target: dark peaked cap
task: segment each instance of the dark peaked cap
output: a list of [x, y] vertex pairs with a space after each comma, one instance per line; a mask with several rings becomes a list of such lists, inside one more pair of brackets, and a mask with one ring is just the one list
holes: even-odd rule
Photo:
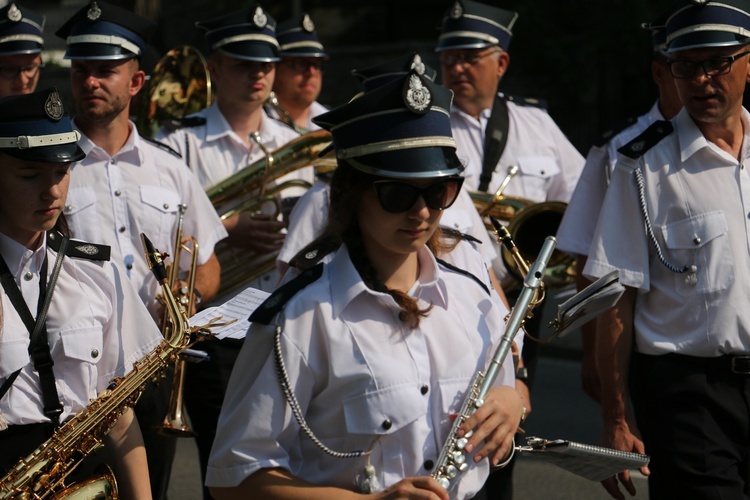
[[82, 160], [86, 156], [77, 143], [81, 135], [73, 129], [70, 119], [64, 112], [63, 104], [56, 87], [29, 94], [12, 96], [0, 99], [0, 152], [29, 161], [49, 163], [66, 163]]
[[275, 62], [280, 60], [279, 53], [279, 46], [276, 36], [276, 20], [258, 4], [254, 7], [242, 9], [210, 20], [197, 22], [196, 27], [203, 31], [211, 52], [218, 50], [232, 57], [241, 59], [265, 62]]
[[309, 15], [305, 14], [296, 18], [290, 19], [279, 24], [276, 30], [276, 34], [280, 49], [280, 53], [281, 57], [327, 57], [323, 46], [320, 42], [316, 33], [314, 24]]
[[669, 52], [696, 48], [729, 46], [746, 44], [750, 38], [750, 0], [724, 0], [718, 1], [696, 0], [682, 0], [673, 8], [666, 22], [666, 41]]
[[507, 52], [509, 48], [512, 36], [512, 29], [518, 17], [518, 13], [470, 0], [455, 0], [453, 5], [447, 12], [443, 20], [442, 32], [438, 40], [437, 52], [454, 49], [473, 49], [498, 46]]
[[0, 55], [29, 54], [40, 53], [44, 43], [42, 33], [45, 21], [44, 16], [24, 7], [18, 6], [14, 1], [0, 9]]
[[412, 70], [407, 74], [328, 112], [312, 119], [316, 124], [331, 132], [337, 159], [343, 161], [364, 172], [378, 176], [398, 178], [426, 178], [456, 175], [462, 171], [462, 166], [456, 155], [456, 145], [451, 132], [449, 113], [453, 93]]
[[94, 0], [73, 15], [55, 34], [59, 37], [66, 40], [67, 46], [65, 59], [118, 60], [136, 57], [141, 57], [149, 40], [157, 28], [156, 24], [130, 11], [99, 0]]

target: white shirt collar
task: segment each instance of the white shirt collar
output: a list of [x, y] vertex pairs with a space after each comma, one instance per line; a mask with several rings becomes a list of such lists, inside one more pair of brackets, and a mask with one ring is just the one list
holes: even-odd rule
[[81, 148], [87, 156], [91, 155], [94, 158], [108, 161], [113, 158], [128, 161], [140, 167], [144, 162], [144, 158], [141, 149], [141, 139], [136, 127], [132, 121], [128, 120], [129, 134], [127, 141], [117, 153], [112, 157], [102, 148], [95, 144], [82, 132], [73, 118], [72, 122], [75, 129], [81, 132], [81, 138], [78, 143]]
[[46, 250], [46, 238], [42, 238], [42, 243], [38, 249], [33, 251], [2, 233], [0, 233], [0, 253], [5, 261], [11, 274], [18, 280], [18, 274], [24, 267], [27, 262], [32, 261], [32, 270], [38, 272], [41, 268]]

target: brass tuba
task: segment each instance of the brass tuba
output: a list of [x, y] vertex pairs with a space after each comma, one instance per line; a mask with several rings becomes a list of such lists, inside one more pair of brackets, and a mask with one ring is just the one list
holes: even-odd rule
[[169, 50], [155, 66], [147, 84], [140, 94], [135, 121], [140, 134], [149, 138], [153, 138], [162, 126], [210, 106], [215, 98], [206, 60], [197, 48], [187, 45], [182, 45]]
[[[484, 219], [487, 229], [493, 233], [495, 229], [486, 217], [491, 217], [508, 223], [508, 230], [519, 251], [521, 257], [527, 262], [533, 262], [543, 246], [547, 236], [556, 234], [567, 206], [565, 202], [555, 201], [535, 203], [527, 199], [503, 195], [502, 192], [512, 177], [518, 173], [518, 166], [511, 166], [502, 184], [495, 194], [473, 191], [469, 193], [475, 206]], [[574, 257], [559, 250], [554, 250], [545, 269], [544, 283], [549, 288], [556, 288], [573, 284], [576, 276], [576, 261]], [[507, 248], [502, 247], [502, 259], [514, 279], [512, 283], [503, 283], [504, 288], [512, 288], [518, 283], [523, 282], [525, 274]]]
[[[264, 205], [274, 205], [279, 213], [278, 195], [286, 189], [295, 187], [310, 188], [310, 183], [297, 179], [278, 182], [283, 176], [304, 167], [331, 168], [336, 162], [327, 155], [320, 159], [317, 155], [331, 143], [331, 134], [324, 130], [317, 130], [296, 138], [285, 145], [237, 172], [230, 177], [208, 189], [207, 194], [222, 220], [244, 213], [254, 214], [260, 212]], [[277, 254], [253, 255], [246, 250], [231, 246], [224, 240], [217, 244], [215, 251], [221, 266], [221, 286], [217, 296], [222, 297], [238, 289], [248, 282], [274, 269]]]

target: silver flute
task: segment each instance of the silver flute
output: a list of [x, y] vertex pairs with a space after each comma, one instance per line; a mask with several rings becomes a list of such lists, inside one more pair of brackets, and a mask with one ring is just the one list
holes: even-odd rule
[[474, 377], [458, 414], [446, 439], [431, 477], [435, 478], [442, 486], [448, 490], [452, 487], [456, 478], [468, 468], [464, 448], [467, 443], [471, 433], [467, 433], [463, 438], [457, 438], [457, 432], [460, 426], [479, 408], [484, 404], [484, 399], [495, 380], [511, 347], [514, 338], [527, 315], [529, 307], [542, 281], [547, 264], [555, 248], [556, 240], [553, 236], [548, 236], [545, 241], [536, 261], [530, 268], [524, 281], [522, 290], [507, 322], [504, 334], [494, 354], [486, 373], [480, 370]]

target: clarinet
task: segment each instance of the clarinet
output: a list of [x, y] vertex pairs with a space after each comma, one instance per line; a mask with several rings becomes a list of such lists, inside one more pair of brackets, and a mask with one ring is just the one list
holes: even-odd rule
[[470, 433], [461, 438], [457, 438], [457, 432], [460, 426], [480, 407], [484, 404], [484, 399], [494, 382], [511, 347], [513, 339], [524, 321], [538, 289], [543, 279], [546, 266], [555, 248], [556, 240], [553, 236], [548, 236], [535, 263], [531, 267], [523, 283], [523, 289], [510, 315], [501, 341], [494, 354], [489, 367], [485, 373], [481, 370], [477, 372], [468, 391], [458, 414], [446, 439], [431, 477], [435, 478], [445, 489], [449, 490], [460, 473], [468, 469], [464, 448], [468, 441]]

